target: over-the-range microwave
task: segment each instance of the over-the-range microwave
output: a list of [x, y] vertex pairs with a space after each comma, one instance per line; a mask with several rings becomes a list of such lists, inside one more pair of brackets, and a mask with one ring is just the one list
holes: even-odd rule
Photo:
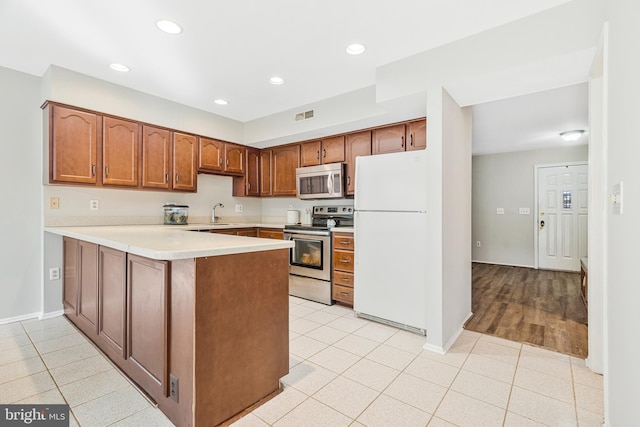
[[296, 168], [296, 194], [298, 199], [318, 199], [343, 198], [345, 194], [344, 189], [344, 172], [345, 168], [343, 163], [333, 163], [322, 165]]

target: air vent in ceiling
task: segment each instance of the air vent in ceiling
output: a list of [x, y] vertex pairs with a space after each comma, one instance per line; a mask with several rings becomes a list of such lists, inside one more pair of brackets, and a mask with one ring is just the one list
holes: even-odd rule
[[314, 110], [310, 110], [305, 112], [296, 113], [295, 117], [295, 121], [299, 121], [306, 120], [314, 118]]

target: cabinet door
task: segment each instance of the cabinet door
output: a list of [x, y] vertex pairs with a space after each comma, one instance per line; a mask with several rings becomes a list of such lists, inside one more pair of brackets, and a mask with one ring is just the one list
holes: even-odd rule
[[251, 196], [260, 197], [260, 188], [259, 184], [260, 180], [260, 151], [252, 149], [246, 149], [247, 156], [245, 177], [246, 185], [246, 192], [247, 196]]
[[272, 150], [265, 150], [260, 152], [260, 184], [260, 196], [263, 197], [272, 195]]
[[407, 131], [406, 142], [407, 140], [406, 150], [418, 150], [426, 148], [426, 119], [422, 119], [422, 120], [411, 122], [406, 125]]
[[179, 133], [175, 132], [173, 135], [173, 189], [184, 191], [196, 191], [197, 181], [197, 154], [198, 150], [197, 137], [193, 135]]
[[204, 138], [200, 138], [199, 147], [200, 152], [199, 155], [199, 170], [216, 171], [221, 172], [224, 168], [224, 142], [212, 139]]
[[139, 141], [139, 133], [138, 124], [134, 122], [108, 117], [103, 117], [103, 176], [102, 180], [103, 184], [136, 187], [138, 186], [138, 163]]
[[96, 183], [98, 120], [96, 114], [79, 111], [73, 109], [52, 105], [52, 116], [50, 120], [50, 167], [50, 182]]
[[240, 146], [233, 144], [225, 143], [225, 172], [231, 173], [244, 174], [245, 170], [244, 168], [245, 158], [245, 147]]
[[90, 337], [95, 337], [98, 329], [98, 245], [83, 241], [78, 241], [78, 260], [79, 270], [78, 274], [79, 280], [78, 317], [79, 322], [78, 326]]
[[101, 246], [99, 252], [98, 282], [99, 286], [99, 321], [98, 334], [103, 342], [110, 346], [120, 357], [125, 358], [125, 318], [126, 312], [125, 308], [126, 300], [126, 253], [121, 251]]
[[373, 130], [372, 145], [373, 154], [381, 154], [405, 151], [405, 125], [401, 124], [382, 128], [375, 129]]
[[170, 131], [145, 125], [143, 126], [142, 147], [142, 187], [147, 188], [170, 189], [170, 184], [169, 178], [170, 170], [171, 138]]
[[367, 156], [372, 154], [371, 149], [371, 131], [366, 131], [348, 135], [347, 134], [345, 143], [346, 159], [346, 171], [347, 181], [346, 183], [347, 195], [353, 195], [355, 192], [355, 159], [359, 156]]
[[345, 161], [345, 136], [336, 136], [338, 137], [327, 138], [322, 140], [322, 157], [321, 159], [323, 164], [341, 162]]
[[168, 298], [169, 281], [168, 276], [168, 262], [153, 260], [134, 255], [128, 253], [127, 260], [127, 326], [126, 355], [131, 377], [157, 401], [160, 396], [168, 396], [167, 380], [168, 374], [167, 354]]
[[288, 146], [275, 148], [272, 149], [273, 157], [273, 196], [296, 196], [296, 170], [299, 166], [300, 149], [299, 145]]
[[300, 145], [300, 166], [302, 167], [320, 165], [322, 161], [321, 158], [321, 152], [322, 142], [318, 140], [304, 143]]
[[284, 233], [282, 230], [276, 229], [267, 229], [261, 228], [258, 233], [258, 237], [262, 238], [266, 238], [282, 240], [284, 239]]
[[78, 289], [79, 283], [78, 272], [79, 268], [78, 261], [78, 240], [66, 237], [63, 237], [63, 306], [65, 315], [76, 323], [78, 299]]

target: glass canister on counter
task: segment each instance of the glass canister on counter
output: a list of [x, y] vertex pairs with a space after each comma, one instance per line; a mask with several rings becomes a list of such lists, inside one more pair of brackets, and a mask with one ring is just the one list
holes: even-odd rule
[[178, 205], [176, 204], [168, 203], [163, 206], [164, 212], [164, 225], [188, 225], [189, 206], [185, 205]]

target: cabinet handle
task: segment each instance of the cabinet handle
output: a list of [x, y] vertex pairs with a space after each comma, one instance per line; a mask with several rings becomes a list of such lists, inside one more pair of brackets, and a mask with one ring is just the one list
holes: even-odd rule
[[320, 152], [318, 149], [317, 154], [317, 160], [321, 159], [320, 158]]
[[177, 172], [175, 175], [175, 183], [177, 184], [179, 181], [179, 175]]
[[219, 159], [219, 164], [222, 165], [223, 164], [223, 160], [221, 156]]
[[229, 160], [227, 157], [226, 162], [226, 166], [230, 165], [229, 164]]
[[341, 241], [340, 244], [347, 245], [348, 245], [352, 242], [348, 241]]
[[404, 147], [405, 142], [404, 139], [405, 139], [403, 135], [401, 138], [401, 147], [405, 148]]
[[349, 263], [352, 261], [348, 260], [342, 259], [339, 261], [342, 263]]
[[249, 191], [251, 188], [251, 184], [249, 182], [247, 183], [248, 189]]
[[410, 146], [411, 146], [415, 145], [413, 143], [413, 133], [411, 133], [410, 136]]
[[347, 176], [347, 185], [350, 185], [350, 176]]
[[165, 183], [168, 183], [168, 173], [165, 173]]
[[326, 149], [323, 149], [323, 158], [326, 158]]
[[340, 294], [344, 296], [348, 296], [351, 294], [348, 292], [340, 291]]
[[109, 171], [109, 166], [106, 166], [105, 169], [105, 177], [107, 177], [108, 179]]
[[345, 282], [350, 282], [350, 279], [346, 277], [342, 277], [341, 280]]
[[95, 164], [92, 164], [91, 171], [91, 175], [92, 177], [95, 176], [96, 166]]

